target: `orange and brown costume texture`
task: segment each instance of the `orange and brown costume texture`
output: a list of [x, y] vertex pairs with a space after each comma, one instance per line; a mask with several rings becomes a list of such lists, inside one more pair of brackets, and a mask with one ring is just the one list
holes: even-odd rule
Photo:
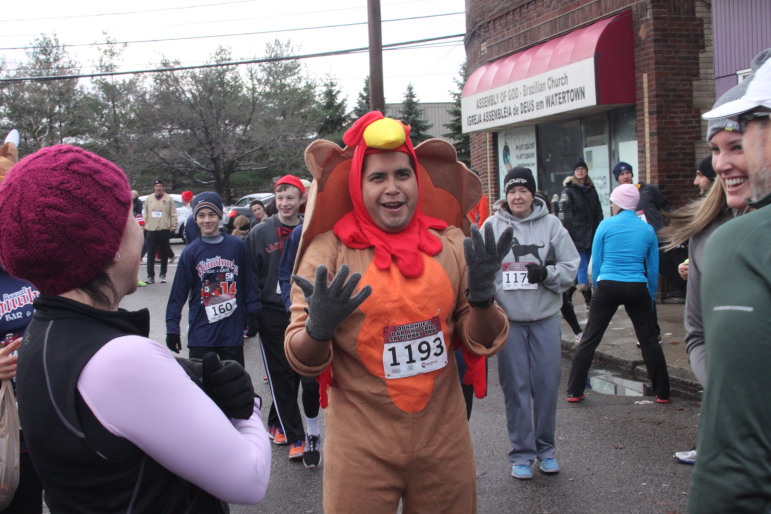
[[405, 141], [397, 150], [398, 142], [374, 151], [404, 151], [417, 163], [420, 229], [414, 247], [422, 249], [408, 257], [363, 244], [359, 237], [354, 246], [336, 234], [368, 234], [373, 228], [342, 227], [361, 203], [361, 170], [366, 148], [379, 144], [361, 136], [362, 129], [381, 122], [382, 114], [371, 113], [361, 118], [346, 134], [346, 149], [324, 139], [313, 142], [306, 151], [305, 160], [315, 180], [310, 189], [302, 238], [294, 272], [312, 281], [319, 264], [327, 266], [330, 280], [344, 263], [363, 276], [356, 291], [369, 284], [373, 293], [336, 330], [328, 360], [315, 368], [304, 363], [293, 353], [290, 341], [305, 330], [307, 302], [300, 287], [292, 287], [291, 322], [286, 332], [285, 350], [291, 366], [302, 375], [318, 376], [326, 395], [326, 435], [324, 451], [324, 512], [395, 512], [401, 497], [403, 512], [474, 512], [476, 508], [476, 476], [473, 451], [453, 349], [461, 344], [472, 362], [477, 355], [477, 378], [484, 378], [484, 357], [496, 353], [505, 341], [508, 329], [503, 312], [496, 306], [502, 329], [492, 341], [474, 341], [469, 334], [469, 317], [471, 309], [465, 297], [467, 271], [462, 244], [471, 224], [467, 214], [481, 197], [481, 182], [457, 157], [451, 144], [435, 139], [424, 142], [413, 150], [409, 138], [409, 127], [400, 125]]

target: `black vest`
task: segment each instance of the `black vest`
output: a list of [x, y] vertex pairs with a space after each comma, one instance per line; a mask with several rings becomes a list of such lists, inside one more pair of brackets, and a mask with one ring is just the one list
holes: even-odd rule
[[149, 332], [149, 312], [145, 309], [136, 312], [99, 310], [61, 297], [41, 296], [35, 300], [35, 313], [26, 333], [19, 353], [18, 372], [18, 400], [20, 417], [33, 464], [42, 482], [46, 501], [52, 513], [220, 513], [229, 511], [228, 505], [164, 468], [131, 442], [110, 433], [99, 423], [78, 392], [77, 382], [83, 368], [95, 353], [110, 340], [127, 335], [147, 336]]

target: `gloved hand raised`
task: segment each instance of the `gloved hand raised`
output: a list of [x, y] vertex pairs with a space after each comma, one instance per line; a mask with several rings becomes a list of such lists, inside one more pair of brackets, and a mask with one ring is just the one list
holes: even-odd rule
[[320, 265], [316, 270], [315, 285], [303, 277], [292, 274], [292, 278], [302, 290], [308, 304], [308, 317], [306, 323], [306, 330], [311, 337], [319, 341], [326, 341], [332, 339], [338, 325], [355, 311], [362, 302], [368, 298], [372, 290], [369, 285], [362, 288], [356, 295], [352, 295], [361, 277], [360, 273], [354, 273], [346, 284], [349, 271], [348, 265], [342, 265], [331, 282], [327, 284], [328, 271], [326, 266]]
[[210, 352], [203, 356], [202, 380], [204, 391], [220, 408], [227, 417], [238, 419], [248, 419], [252, 416], [255, 395], [251, 378], [241, 365], [235, 361], [228, 360], [220, 361], [216, 353]]
[[503, 257], [510, 251], [513, 234], [513, 228], [507, 226], [496, 243], [492, 224], [484, 225], [485, 231], [484, 238], [476, 226], [471, 225], [471, 237], [464, 239], [464, 248], [468, 271], [468, 289], [466, 295], [469, 302], [473, 307], [484, 307], [492, 305], [496, 292], [495, 279], [497, 273], [501, 270]]
[[547, 267], [534, 263], [529, 263], [524, 266], [527, 268], [527, 276], [528, 282], [532, 284], [536, 284], [542, 282], [547, 278], [548, 272]]
[[167, 346], [171, 351], [175, 353], [179, 353], [182, 348], [181, 342], [181, 338], [179, 334], [174, 334], [168, 333], [166, 337], [166, 342]]

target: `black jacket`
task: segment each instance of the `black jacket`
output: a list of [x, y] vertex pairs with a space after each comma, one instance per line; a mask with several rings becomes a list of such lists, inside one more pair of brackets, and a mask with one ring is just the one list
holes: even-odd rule
[[599, 223], [603, 220], [603, 215], [599, 197], [591, 179], [587, 177], [583, 186], [574, 183], [572, 176], [566, 178], [563, 183], [565, 187], [561, 196], [561, 211], [563, 215], [563, 225], [568, 231], [578, 251], [591, 250], [593, 238]]
[[110, 340], [125, 335], [147, 335], [149, 331], [149, 312], [145, 309], [136, 312], [99, 310], [65, 298], [42, 295], [34, 301], [35, 312], [23, 340], [18, 363], [18, 393], [19, 412], [31, 458], [43, 485], [47, 505], [52, 513], [68, 512], [89, 513], [178, 513], [203, 514], [228, 512], [228, 506], [201, 489], [167, 470], [128, 440], [114, 435], [101, 425], [78, 392], [77, 383], [81, 371], [95, 353]]

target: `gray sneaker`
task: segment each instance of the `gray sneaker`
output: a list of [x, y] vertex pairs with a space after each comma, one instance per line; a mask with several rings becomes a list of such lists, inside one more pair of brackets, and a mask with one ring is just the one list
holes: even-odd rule
[[694, 465], [696, 461], [697, 453], [696, 447], [688, 451], [676, 452], [673, 457], [679, 462], [683, 464]]
[[154, 277], [148, 277], [146, 281], [145, 280], [146, 284], [154, 284], [155, 282], [155, 281]]
[[162, 274], [161, 276], [160, 274], [160, 282], [162, 283], [166, 283], [166, 276]]

